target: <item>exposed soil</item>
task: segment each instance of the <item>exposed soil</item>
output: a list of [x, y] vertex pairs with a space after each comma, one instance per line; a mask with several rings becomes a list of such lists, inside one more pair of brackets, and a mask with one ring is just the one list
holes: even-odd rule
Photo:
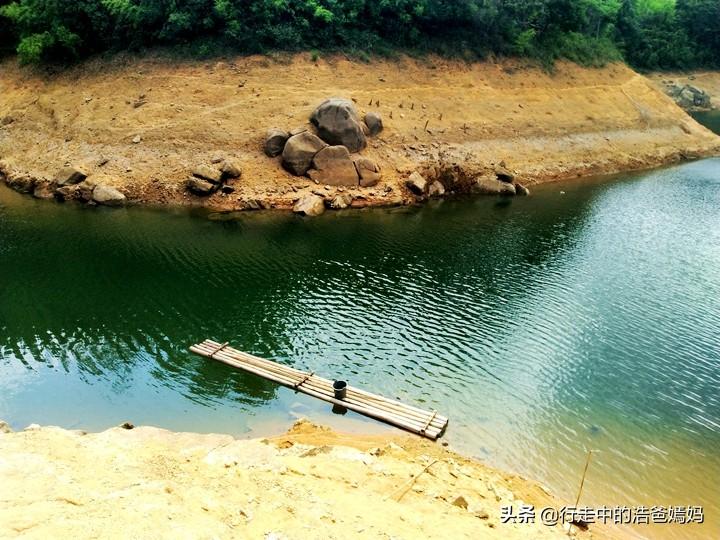
[[[533, 482], [497, 471], [418, 438], [342, 435], [300, 420], [285, 436], [261, 440], [234, 440], [232, 436], [176, 433], [146, 426], [129, 430], [118, 428], [93, 434], [34, 425], [21, 432], [0, 434], [0, 538], [253, 538], [272, 539], [383, 538], [410, 539], [429, 538], [568, 539], [561, 525], [503, 524], [499, 518], [502, 505], [534, 504], [537, 509], [547, 506], [558, 508], [563, 504]], [[608, 538], [610, 532], [593, 524], [588, 532], [573, 530], [580, 538]]]
[[[449, 179], [489, 174], [503, 160], [523, 184], [652, 167], [685, 159], [720, 153], [720, 139], [690, 118], [647, 79], [619, 63], [602, 69], [588, 69], [561, 62], [553, 74], [511, 62], [470, 64], [436, 58], [357, 62], [339, 56], [312, 62], [307, 54], [284, 58], [240, 57], [218, 62], [174, 62], [161, 58], [96, 60], [57, 74], [42, 74], [19, 67], [13, 59], [0, 64], [0, 166], [9, 176], [26, 173], [36, 179], [51, 179], [65, 165], [83, 165], [93, 182], [114, 185], [134, 203], [202, 205], [224, 210], [264, 207], [288, 208], [303, 194], [314, 191], [331, 197], [337, 190], [285, 172], [277, 159], [267, 158], [261, 150], [265, 132], [270, 126], [291, 129], [305, 125], [312, 109], [326, 97], [339, 96], [354, 99], [360, 111], [376, 110], [383, 114], [385, 129], [363, 153], [379, 162], [384, 179], [375, 187], [349, 190], [355, 197], [353, 206], [402, 204], [416, 201], [403, 182], [416, 169], [431, 178]], [[243, 167], [242, 177], [229, 183], [236, 191], [204, 198], [189, 194], [184, 186], [192, 168], [224, 158], [233, 158]], [[462, 190], [462, 185], [449, 185], [448, 192]]]

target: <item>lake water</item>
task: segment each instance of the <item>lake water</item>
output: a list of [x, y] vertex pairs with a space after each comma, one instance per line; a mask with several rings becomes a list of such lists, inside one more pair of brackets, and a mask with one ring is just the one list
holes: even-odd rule
[[704, 125], [714, 132], [720, 134], [720, 110], [712, 110], [710, 111], [702, 111], [691, 113], [691, 115], [695, 120]]
[[330, 377], [339, 376], [369, 390], [438, 410], [451, 418], [446, 438], [455, 449], [543, 482], [570, 504], [574, 501], [587, 450], [595, 450], [581, 503], [600, 505], [704, 505], [707, 524], [636, 529], [655, 538], [719, 537], [720, 446], [720, 159], [710, 159], [673, 168], [624, 177], [539, 186], [529, 198], [504, 199], [484, 198], [438, 201], [419, 208], [333, 212], [312, 220], [281, 213], [249, 213], [234, 221], [211, 221], [202, 213], [131, 208], [114, 210], [45, 203], [0, 187], [0, 416], [18, 430], [33, 422], [98, 431], [126, 420], [186, 431], [225, 432], [246, 436], [282, 431], [299, 415], [344, 429], [371, 431], [388, 429], [351, 413], [343, 417], [331, 414], [326, 404], [189, 354], [187, 346], [207, 338], [231, 342], [235, 347]]

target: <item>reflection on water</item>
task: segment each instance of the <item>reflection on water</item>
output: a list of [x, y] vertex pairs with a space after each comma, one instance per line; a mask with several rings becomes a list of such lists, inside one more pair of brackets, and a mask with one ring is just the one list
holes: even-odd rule
[[0, 416], [18, 429], [31, 422], [98, 429], [126, 420], [184, 430], [254, 433], [284, 428], [299, 414], [335, 425], [362, 422], [362, 429], [384, 429], [353, 414], [334, 416], [324, 404], [187, 353], [187, 346], [209, 337], [294, 366], [344, 378], [370, 390], [442, 411], [452, 419], [447, 436], [455, 448], [542, 481], [569, 501], [574, 499], [587, 448], [596, 450], [582, 500], [588, 504], [669, 505], [704, 504], [709, 523], [703, 530], [664, 526], [652, 536], [699, 537], [718, 532], [717, 484], [720, 479], [720, 301], [720, 160], [706, 161], [610, 182], [587, 181], [538, 187], [531, 198], [500, 201], [486, 198], [437, 202], [426, 207], [332, 213], [310, 220], [283, 214], [246, 214], [233, 221], [212, 221], [183, 212], [89, 209], [40, 202], [0, 189]]

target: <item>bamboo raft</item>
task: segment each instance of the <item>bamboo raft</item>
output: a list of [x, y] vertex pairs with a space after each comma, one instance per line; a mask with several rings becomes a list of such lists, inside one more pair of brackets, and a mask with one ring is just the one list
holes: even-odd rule
[[333, 387], [333, 381], [320, 377], [311, 372], [302, 371], [234, 349], [226, 343], [220, 343], [206, 339], [203, 343], [191, 346], [190, 351], [201, 356], [221, 362], [228, 365], [273, 381], [295, 390], [406, 430], [430, 439], [435, 440], [443, 435], [448, 424], [448, 419], [440, 415], [435, 411], [427, 411], [410, 405], [349, 386], [344, 399], [336, 399]]

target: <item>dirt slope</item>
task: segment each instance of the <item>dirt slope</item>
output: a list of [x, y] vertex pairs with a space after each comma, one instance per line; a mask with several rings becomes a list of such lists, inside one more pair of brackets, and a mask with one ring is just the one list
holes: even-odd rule
[[[0, 160], [7, 173], [28, 173], [37, 178], [50, 178], [66, 164], [84, 164], [95, 181], [117, 186], [134, 202], [200, 204], [227, 209], [244, 209], [253, 198], [269, 206], [288, 208], [302, 193], [323, 188], [304, 178], [294, 178], [282, 170], [277, 159], [266, 158], [261, 149], [265, 130], [274, 126], [291, 129], [305, 124], [312, 109], [327, 96], [354, 98], [360, 111], [380, 110], [387, 128], [363, 152], [381, 163], [384, 181], [377, 187], [354, 191], [361, 196], [357, 204], [395, 204], [412, 199], [402, 182], [414, 169], [436, 178], [447, 166], [476, 174], [503, 160], [526, 183], [650, 167], [680, 159], [720, 152], [720, 139], [688, 117], [646, 79], [621, 64], [590, 70], [571, 64], [559, 64], [554, 75], [508, 62], [469, 64], [438, 59], [355, 62], [337, 57], [311, 62], [307, 54], [290, 58], [240, 57], [220, 62], [178, 63], [159, 58], [98, 60], [56, 75], [37, 74], [18, 67], [12, 59], [0, 65]], [[184, 182], [193, 166], [222, 157], [237, 158], [244, 170], [234, 193], [204, 199], [185, 193]]]
[[[229, 436], [178, 433], [147, 427], [125, 430], [117, 428], [93, 435], [47, 427], [0, 435], [0, 538], [249, 538], [276, 539], [379, 538], [418, 539], [426, 538], [479, 539], [568, 538], [561, 527], [536, 524], [501, 524], [499, 517], [501, 505], [535, 504], [537, 508], [561, 505], [537, 485], [518, 477], [503, 474], [416, 438], [389, 439], [378, 437], [344, 436], [302, 421], [287, 434], [272, 440], [236, 440]], [[608, 532], [591, 526], [592, 538], [604, 538]], [[407, 481], [431, 465], [412, 485]], [[468, 506], [453, 504], [460, 495]], [[578, 538], [589, 538], [591, 533], [580, 533]]]

